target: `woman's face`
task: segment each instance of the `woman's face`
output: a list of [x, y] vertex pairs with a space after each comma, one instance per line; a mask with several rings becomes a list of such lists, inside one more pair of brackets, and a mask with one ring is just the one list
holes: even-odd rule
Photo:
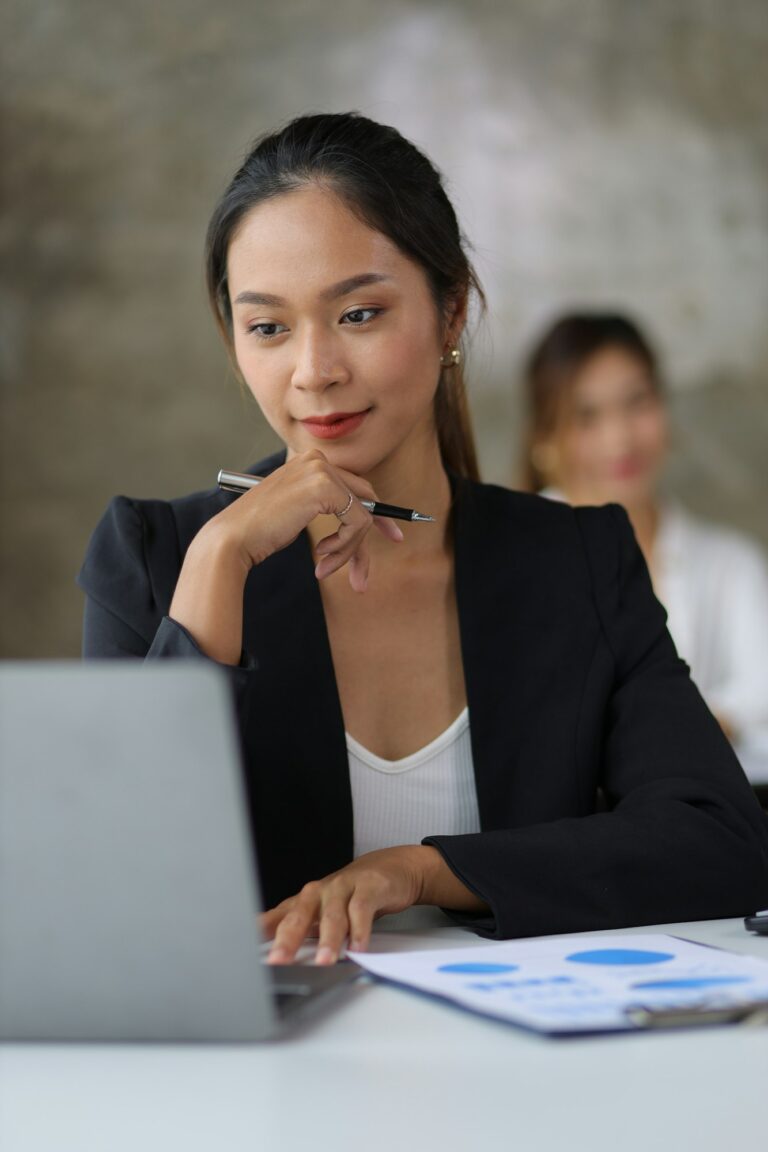
[[439, 361], [447, 339], [425, 273], [386, 237], [361, 222], [332, 191], [311, 184], [259, 205], [245, 217], [228, 248], [228, 275], [235, 353], [242, 375], [271, 426], [294, 454], [319, 447], [334, 464], [364, 476], [409, 445], [418, 450], [434, 435], [433, 400], [440, 373]]
[[654, 381], [645, 365], [628, 350], [616, 346], [604, 348], [591, 357], [577, 375], [563, 403], [557, 429], [548, 447], [552, 459], [554, 480], [573, 503], [602, 503], [614, 501], [630, 506], [652, 499], [663, 462], [667, 440], [667, 425], [664, 407]]

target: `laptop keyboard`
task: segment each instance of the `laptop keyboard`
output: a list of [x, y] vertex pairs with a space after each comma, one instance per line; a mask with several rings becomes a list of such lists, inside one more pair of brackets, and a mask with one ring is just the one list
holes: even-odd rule
[[331, 966], [289, 965], [270, 966], [275, 1001], [279, 1015], [288, 1014], [309, 1000], [322, 996], [355, 980], [362, 972], [361, 968], [350, 961], [343, 961]]

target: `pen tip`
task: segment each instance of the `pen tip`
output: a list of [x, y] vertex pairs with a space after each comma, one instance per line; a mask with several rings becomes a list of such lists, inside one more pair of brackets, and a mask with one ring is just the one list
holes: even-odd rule
[[435, 522], [434, 516], [422, 514], [414, 511], [412, 515], [412, 520], [420, 522]]

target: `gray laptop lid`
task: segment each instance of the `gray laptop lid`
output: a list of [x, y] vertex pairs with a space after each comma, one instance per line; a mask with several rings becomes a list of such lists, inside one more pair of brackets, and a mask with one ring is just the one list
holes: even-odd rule
[[156, 664], [112, 661], [89, 663], [7, 663], [0, 666], [0, 1039], [248, 1040], [264, 1038], [275, 1029], [275, 1016], [268, 976], [260, 961], [259, 904], [231, 705], [225, 675], [213, 666], [177, 661]]

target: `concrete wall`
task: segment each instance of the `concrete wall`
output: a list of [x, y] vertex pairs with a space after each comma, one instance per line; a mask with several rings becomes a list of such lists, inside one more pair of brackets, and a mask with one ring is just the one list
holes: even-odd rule
[[0, 646], [5, 655], [69, 655], [78, 651], [81, 603], [73, 581], [91, 529], [111, 494], [168, 496], [210, 485], [219, 466], [242, 467], [275, 443], [254, 409], [238, 392], [206, 309], [201, 274], [201, 239], [214, 201], [252, 137], [302, 111], [356, 109], [397, 126], [423, 146], [446, 173], [493, 307], [477, 338], [471, 377], [482, 461], [487, 478], [507, 482], [513, 474], [518, 404], [515, 376], [520, 356], [542, 324], [564, 306], [605, 303], [631, 309], [658, 339], [672, 385], [678, 444], [668, 483], [694, 506], [767, 538], [765, 448], [768, 438], [768, 93], [764, 78], [768, 25], [765, 0], [468, 0], [464, 3], [287, 0], [273, 7], [254, 0], [133, 0], [128, 5], [92, 0], [5, 0], [0, 19], [3, 213], [0, 225], [0, 333], [3, 573]]

